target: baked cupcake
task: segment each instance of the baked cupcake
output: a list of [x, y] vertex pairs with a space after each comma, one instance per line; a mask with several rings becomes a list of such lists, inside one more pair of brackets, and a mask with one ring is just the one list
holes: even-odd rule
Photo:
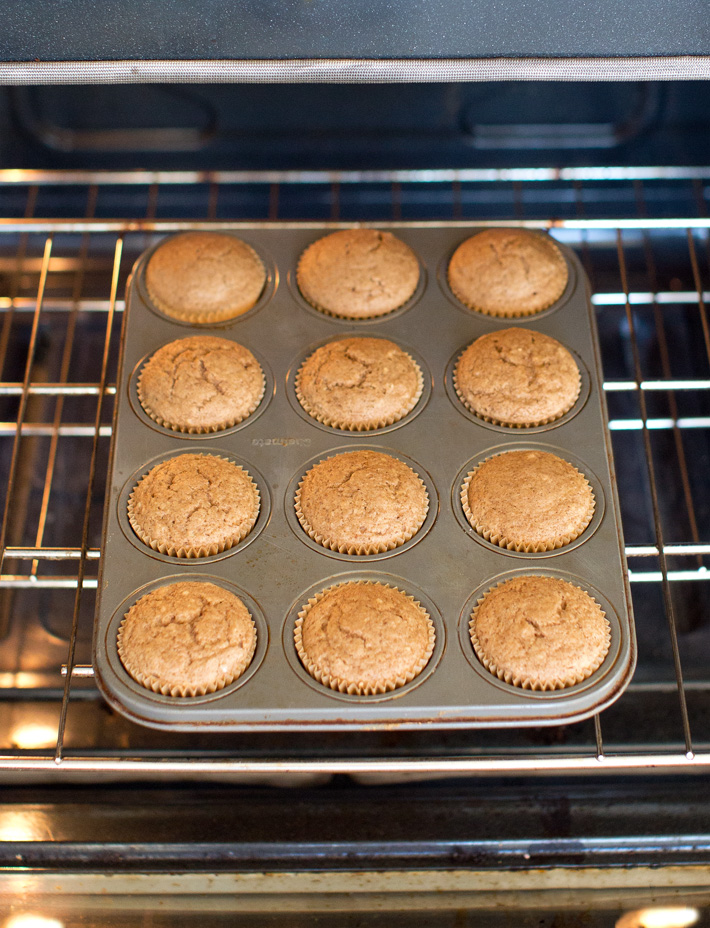
[[599, 604], [587, 593], [568, 581], [546, 576], [521, 576], [502, 582], [487, 593], [474, 608], [470, 623], [470, 635], [475, 652], [483, 665], [498, 678], [521, 688], [535, 690], [553, 690], [571, 686], [586, 679], [600, 667], [609, 650], [611, 638], [609, 622]]
[[593, 491], [585, 477], [567, 461], [551, 453], [531, 449], [505, 452], [489, 458], [468, 474], [462, 486], [461, 501], [466, 518], [478, 534], [495, 545], [519, 552], [542, 552], [557, 549], [573, 541], [587, 528], [594, 514], [595, 504]]
[[171, 342], [156, 351], [141, 370], [137, 385], [138, 396], [145, 413], [160, 425], [175, 431], [196, 434], [213, 432], [232, 427], [241, 422], [255, 411], [264, 395], [265, 381], [263, 370], [253, 354], [244, 346], [226, 339], [207, 335], [189, 337]]
[[426, 610], [411, 596], [386, 584], [370, 582], [347, 582], [326, 589], [311, 599], [300, 612], [295, 627], [295, 645], [299, 658], [310, 675], [325, 686], [343, 693], [354, 695], [370, 695], [386, 693], [410, 682], [425, 668], [433, 653], [435, 641], [434, 626]]
[[468, 410], [486, 421], [501, 425], [522, 428], [547, 424], [565, 415], [577, 402], [581, 386], [580, 370], [571, 353], [555, 339], [544, 334], [523, 328], [509, 328], [483, 335], [466, 348], [457, 361], [453, 375], [454, 387], [459, 398]]
[[131, 527], [142, 542], [160, 553], [179, 558], [197, 558], [218, 554], [233, 547], [249, 534], [257, 519], [260, 507], [260, 492], [247, 471], [227, 459], [208, 454], [184, 454], [165, 460], [154, 467], [137, 483], [128, 500], [128, 517]]
[[453, 254], [448, 269], [448, 281], [453, 294], [469, 308], [489, 315], [507, 318], [525, 316], [540, 312], [555, 303], [562, 295], [567, 285], [568, 275], [567, 264], [555, 242], [547, 235], [522, 229], [501, 228], [483, 231], [464, 241]]
[[118, 654], [123, 665], [132, 678], [142, 686], [162, 695], [183, 697], [204, 695], [221, 689], [238, 679], [250, 665], [256, 648], [257, 634], [252, 616], [240, 598], [221, 587], [209, 582], [189, 582], [185, 581], [162, 586], [140, 598], [125, 615], [118, 632]]
[[187, 232], [167, 239], [155, 250], [148, 262], [145, 273], [146, 286], [151, 300], [164, 313], [173, 318], [194, 323], [213, 323], [238, 317], [253, 307], [259, 298], [266, 282], [266, 271], [259, 257], [251, 247], [233, 235], [209, 232]]
[[419, 284], [420, 268], [416, 256], [406, 244], [390, 233], [364, 228], [358, 228], [335, 232], [316, 241], [303, 252], [297, 268], [297, 281], [299, 289], [305, 299], [318, 310], [336, 316], [352, 319], [366, 319], [380, 316], [396, 310], [411, 298]]
[[407, 464], [387, 454], [368, 450], [340, 453], [321, 461], [309, 470], [300, 482], [295, 498], [296, 514], [303, 529], [317, 543], [331, 550], [354, 555], [369, 555], [397, 548], [415, 535], [425, 521], [429, 506], [428, 493], [421, 479]]
[[381, 428], [393, 424], [411, 412], [421, 396], [423, 388], [423, 378], [421, 370], [414, 360], [393, 342], [385, 339], [368, 337], [349, 337], [332, 341], [320, 347], [309, 356], [297, 373], [294, 386], [298, 400], [307, 413], [316, 420], [334, 428], [359, 431]]

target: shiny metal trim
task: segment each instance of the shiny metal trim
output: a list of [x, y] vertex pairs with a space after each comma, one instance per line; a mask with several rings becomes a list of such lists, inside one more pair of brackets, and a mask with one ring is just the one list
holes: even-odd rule
[[59, 84], [206, 83], [385, 83], [507, 81], [531, 80], [546, 81], [630, 81], [701, 80], [710, 78], [710, 55], [680, 55], [647, 57], [470, 58], [344, 59], [324, 58], [236, 60], [232, 59], [192, 60], [36, 61], [0, 62], [0, 84], [25, 85]]

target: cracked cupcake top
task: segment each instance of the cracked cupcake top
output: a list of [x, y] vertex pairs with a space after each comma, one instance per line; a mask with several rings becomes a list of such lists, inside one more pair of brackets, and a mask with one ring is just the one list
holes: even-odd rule
[[131, 526], [141, 540], [155, 550], [177, 557], [197, 557], [215, 554], [228, 549], [243, 539], [252, 529], [258, 516], [260, 504], [259, 491], [247, 471], [228, 460], [210, 454], [183, 454], [164, 461], [152, 468], [138, 483], [129, 498], [128, 515]]
[[381, 583], [361, 582], [347, 582], [328, 589], [312, 599], [300, 614], [295, 633], [297, 651], [308, 672], [325, 685], [343, 692], [370, 694], [391, 690], [408, 682], [421, 672], [433, 654], [435, 636], [433, 625], [426, 610], [407, 593]]
[[428, 494], [419, 476], [405, 463], [384, 453], [367, 450], [340, 453], [320, 462], [308, 471], [299, 485], [295, 501], [298, 518], [306, 532], [320, 544], [333, 550], [351, 554], [369, 554], [390, 550], [404, 543], [420, 529], [425, 520], [429, 506]]
[[570, 582], [558, 578], [535, 575], [515, 577], [500, 584], [488, 592], [474, 609], [470, 625], [471, 636], [476, 654], [489, 671], [505, 681], [524, 688], [544, 690], [563, 688], [586, 679], [601, 665], [610, 647], [610, 627], [602, 609], [590, 595]]
[[148, 262], [145, 273], [146, 286], [151, 299], [160, 310], [171, 317], [195, 323], [213, 322], [236, 317], [251, 309], [259, 298], [266, 282], [266, 271], [259, 257], [249, 245], [232, 235], [212, 232], [187, 232], [167, 239], [154, 252]]
[[367, 337], [349, 337], [330, 342], [315, 350], [302, 365], [296, 377], [295, 388], [300, 403], [313, 418], [335, 428], [354, 430], [364, 430], [384, 427], [399, 420], [413, 409], [422, 393], [423, 383], [421, 370], [411, 357], [393, 342], [386, 339]]
[[206, 582], [177, 582], [159, 588], [140, 598], [127, 613], [119, 630], [118, 641], [119, 656], [128, 673], [143, 686], [165, 695], [184, 696], [199, 695], [216, 691], [237, 679], [249, 666], [256, 648], [256, 629], [248, 609], [237, 596], [217, 585]]
[[403, 242], [390, 233], [360, 228], [338, 231], [316, 241], [305, 250], [300, 259], [297, 270], [297, 284], [304, 298], [316, 308], [332, 315], [355, 319], [372, 318], [394, 311], [410, 299], [417, 287], [420, 271], [418, 260], [410, 248]]
[[171, 342], [156, 351], [141, 370], [137, 386], [140, 402], [147, 414], [161, 425], [176, 431], [194, 433], [204, 433], [228, 428], [244, 420], [257, 408], [264, 394], [265, 380], [260, 364], [247, 348], [227, 339], [206, 335], [189, 337]]
[[458, 359], [454, 372], [454, 383], [458, 396], [469, 410], [480, 417], [500, 424], [521, 427], [543, 424], [558, 419], [573, 407], [579, 395], [581, 383], [579, 368], [570, 352], [554, 338], [538, 332], [521, 328], [508, 328], [483, 335], [471, 344]]
[[555, 303], [562, 295], [566, 287], [568, 276], [567, 265], [555, 242], [548, 236], [527, 230], [502, 228], [483, 231], [464, 241], [453, 254], [448, 269], [448, 281], [454, 295], [469, 308], [491, 315], [503, 317], [523, 316], [540, 312]]
[[467, 518], [477, 533], [493, 543], [511, 550], [530, 552], [552, 550], [568, 544], [580, 535], [589, 525], [595, 510], [594, 494], [586, 478], [571, 464], [555, 454], [534, 449], [503, 452], [487, 459], [467, 477], [462, 490], [462, 502]]

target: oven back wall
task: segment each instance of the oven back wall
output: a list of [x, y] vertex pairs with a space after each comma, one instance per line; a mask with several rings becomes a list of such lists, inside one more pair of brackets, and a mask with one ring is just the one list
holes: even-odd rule
[[0, 167], [62, 168], [243, 169], [361, 169], [616, 164], [701, 164], [707, 160], [707, 140], [710, 133], [710, 82], [575, 83], [531, 82], [447, 84], [217, 85], [43, 86], [3, 88], [0, 92]]

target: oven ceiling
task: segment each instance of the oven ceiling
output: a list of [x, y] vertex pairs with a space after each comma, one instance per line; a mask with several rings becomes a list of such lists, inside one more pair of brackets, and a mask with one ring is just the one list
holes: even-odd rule
[[51, 4], [38, 0], [4, 4], [0, 62], [70, 61], [264, 59], [382, 59], [649, 56], [706, 55], [710, 50], [710, 21], [705, 0], [582, 0], [572, 4], [554, 0], [377, 0], [247, 0], [204, 2], [189, 0], [126, 0], [108, 5], [93, 0], [56, 0]]

